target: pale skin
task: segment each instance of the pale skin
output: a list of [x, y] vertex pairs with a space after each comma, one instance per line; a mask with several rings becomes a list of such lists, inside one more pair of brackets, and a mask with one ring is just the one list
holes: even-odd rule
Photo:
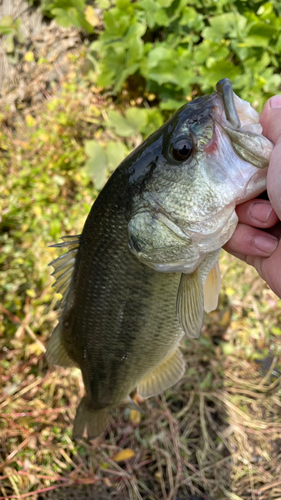
[[270, 201], [254, 199], [237, 206], [236, 211], [239, 218], [239, 222], [236, 231], [224, 248], [228, 252], [255, 267], [259, 274], [267, 283], [277, 296], [281, 297], [281, 95], [277, 95], [269, 99], [265, 105], [261, 115], [260, 122], [263, 128], [263, 134], [275, 144], [272, 154], [268, 170], [267, 183], [267, 190]]

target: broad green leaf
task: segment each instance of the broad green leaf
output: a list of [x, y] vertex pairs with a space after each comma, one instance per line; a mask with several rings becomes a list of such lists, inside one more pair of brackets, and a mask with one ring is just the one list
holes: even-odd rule
[[106, 153], [108, 165], [108, 169], [111, 171], [114, 171], [128, 154], [128, 150], [125, 145], [121, 142], [108, 141], [106, 148]]
[[135, 73], [139, 67], [139, 65], [140, 64], [136, 63], [126, 69], [122, 72], [121, 71], [119, 77], [116, 78], [116, 82], [114, 86], [114, 92], [116, 92], [120, 90], [122, 85], [128, 76], [129, 76]]
[[160, 9], [160, 5], [154, 0], [142, 0], [137, 3], [139, 9], [142, 9], [144, 14], [145, 18], [147, 24], [150, 29], [154, 28], [155, 24], [155, 12], [156, 12]]
[[199, 68], [200, 73], [203, 78], [202, 81], [202, 87], [204, 91], [210, 89], [214, 89], [216, 84], [219, 80], [224, 78], [228, 78], [232, 81], [239, 73], [239, 68], [234, 65], [228, 61], [220, 61], [214, 63], [211, 68], [208, 69], [204, 67]]
[[85, 170], [87, 174], [92, 180], [95, 186], [98, 190], [102, 188], [107, 178], [106, 171], [108, 167], [108, 162], [106, 154], [104, 150], [98, 142], [94, 140], [90, 141], [85, 141], [85, 151], [89, 158], [85, 164]]
[[196, 29], [201, 29], [204, 25], [201, 21], [203, 17], [203, 16], [196, 11], [193, 7], [185, 7], [182, 13], [182, 16], [179, 22], [179, 24], [184, 26], [195, 27], [196, 25]]
[[7, 35], [3, 42], [3, 47], [7, 54], [10, 54], [14, 52], [15, 45], [14, 41], [14, 37], [12, 33]]
[[267, 2], [265, 3], [259, 7], [258, 12], [257, 10], [257, 15], [261, 17], [266, 19], [269, 14], [273, 11], [273, 6], [272, 2]]
[[6, 35], [15, 33], [15, 27], [13, 19], [11, 16], [4, 16], [0, 21], [0, 35]]
[[263, 87], [263, 89], [265, 92], [273, 94], [278, 92], [281, 84], [281, 76], [277, 74], [274, 74], [270, 76], [267, 81]]
[[157, 3], [162, 7], [170, 7], [172, 4], [174, 0], [157, 0]]
[[269, 43], [270, 38], [260, 35], [252, 35], [246, 37], [244, 44], [245, 47], [267, 47]]
[[148, 121], [145, 127], [141, 132], [143, 133], [145, 138], [149, 136], [151, 134], [156, 130], [161, 127], [164, 121], [164, 119], [163, 115], [159, 109], [157, 108], [154, 108], [146, 110], [147, 114], [147, 119]]
[[99, 8], [104, 10], [109, 8], [110, 6], [110, 0], [96, 0], [96, 4]]
[[133, 128], [137, 131], [142, 131], [145, 127], [147, 123], [148, 117], [147, 111], [144, 109], [139, 108], [135, 107], [131, 107], [126, 110], [125, 114], [128, 121]]
[[0, 25], [1, 29], [3, 27], [12, 27], [14, 23], [13, 18], [12, 16], [5, 16], [0, 19]]
[[272, 333], [275, 335], [281, 335], [281, 329], [278, 327], [273, 326], [272, 329]]
[[108, 113], [108, 123], [110, 127], [114, 130], [116, 134], [122, 137], [128, 137], [132, 135], [136, 132], [135, 127], [125, 118], [117, 111], [111, 109]]
[[154, 18], [155, 22], [160, 26], [169, 26], [170, 22], [170, 19], [166, 11], [167, 10], [161, 9], [159, 11], [155, 13]]
[[178, 109], [185, 104], [187, 104], [187, 101], [179, 101], [175, 99], [166, 99], [168, 100], [163, 100], [160, 105], [160, 109], [165, 110], [176, 110]]

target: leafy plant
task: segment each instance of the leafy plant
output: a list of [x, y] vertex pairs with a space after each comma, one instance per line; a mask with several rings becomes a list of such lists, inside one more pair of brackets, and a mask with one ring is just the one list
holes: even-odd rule
[[108, 111], [104, 124], [105, 128], [111, 132], [113, 136], [117, 136], [117, 141], [107, 140], [102, 144], [96, 140], [85, 141], [85, 151], [88, 157], [85, 167], [87, 175], [91, 178], [97, 190], [102, 188], [108, 176], [121, 162], [128, 154], [132, 146], [130, 143], [128, 148], [121, 140], [132, 137], [138, 137], [137, 142], [141, 142], [143, 137], [147, 137], [151, 133], [162, 125], [163, 121], [163, 117], [160, 111], [156, 109], [142, 109], [135, 107], [131, 107], [126, 110], [123, 116], [119, 111], [112, 109]]
[[93, 27], [96, 23], [96, 19], [93, 8], [89, 5], [86, 9], [86, 0], [43, 0], [41, 8], [43, 13], [47, 16], [54, 17], [57, 23], [61, 26], [65, 27], [74, 26], [79, 29], [81, 29], [89, 33], [93, 33], [94, 29]]
[[230, 78], [235, 90], [239, 91], [240, 97], [262, 104], [272, 93], [277, 92], [281, 81], [280, 73], [281, 35], [281, 19], [278, 15], [278, 7], [274, 1], [265, 2], [255, 1], [245, 3], [238, 0], [209, 0], [207, 4], [204, 0], [141, 0], [134, 2], [127, 0], [112, 1], [103, 16], [104, 30], [90, 46], [89, 57], [98, 69], [95, 75], [95, 82], [102, 87], [112, 86], [114, 94], [120, 91], [125, 81], [132, 75], [137, 75], [144, 80], [147, 92], [154, 92], [161, 101], [160, 106], [165, 109], [174, 109], [197, 94], [213, 91], [215, 83], [224, 76]]
[[3, 36], [3, 47], [9, 58], [9, 62], [13, 63], [17, 63], [19, 58], [18, 54], [15, 50], [16, 43], [20, 44], [24, 44], [24, 39], [23, 34], [21, 28], [21, 21], [19, 18], [14, 20], [12, 16], [4, 16], [0, 21], [0, 36]]

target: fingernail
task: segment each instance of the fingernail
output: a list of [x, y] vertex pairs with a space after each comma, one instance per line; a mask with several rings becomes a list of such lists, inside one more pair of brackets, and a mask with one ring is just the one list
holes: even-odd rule
[[263, 223], [267, 222], [273, 209], [272, 208], [270, 204], [271, 203], [261, 203], [257, 202], [252, 205], [250, 209], [250, 216], [254, 219], [258, 221]]
[[277, 95], [270, 98], [270, 107], [274, 109], [275, 108], [280, 108], [281, 106], [281, 95]]
[[278, 239], [273, 236], [269, 235], [265, 235], [263, 236], [259, 236], [255, 237], [254, 242], [257, 249], [264, 252], [264, 253], [271, 254], [274, 252], [277, 247], [278, 243]]

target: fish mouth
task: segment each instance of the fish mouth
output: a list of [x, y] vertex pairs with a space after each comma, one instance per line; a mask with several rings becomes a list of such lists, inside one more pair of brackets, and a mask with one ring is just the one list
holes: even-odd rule
[[239, 98], [234, 92], [230, 80], [226, 78], [219, 81], [216, 86], [217, 94], [222, 98], [226, 120], [219, 122], [224, 131], [227, 133], [236, 152], [242, 159], [252, 164], [258, 168], [267, 168], [273, 147], [272, 143], [262, 135], [262, 127], [259, 122], [259, 113], [252, 108], [250, 104]]

